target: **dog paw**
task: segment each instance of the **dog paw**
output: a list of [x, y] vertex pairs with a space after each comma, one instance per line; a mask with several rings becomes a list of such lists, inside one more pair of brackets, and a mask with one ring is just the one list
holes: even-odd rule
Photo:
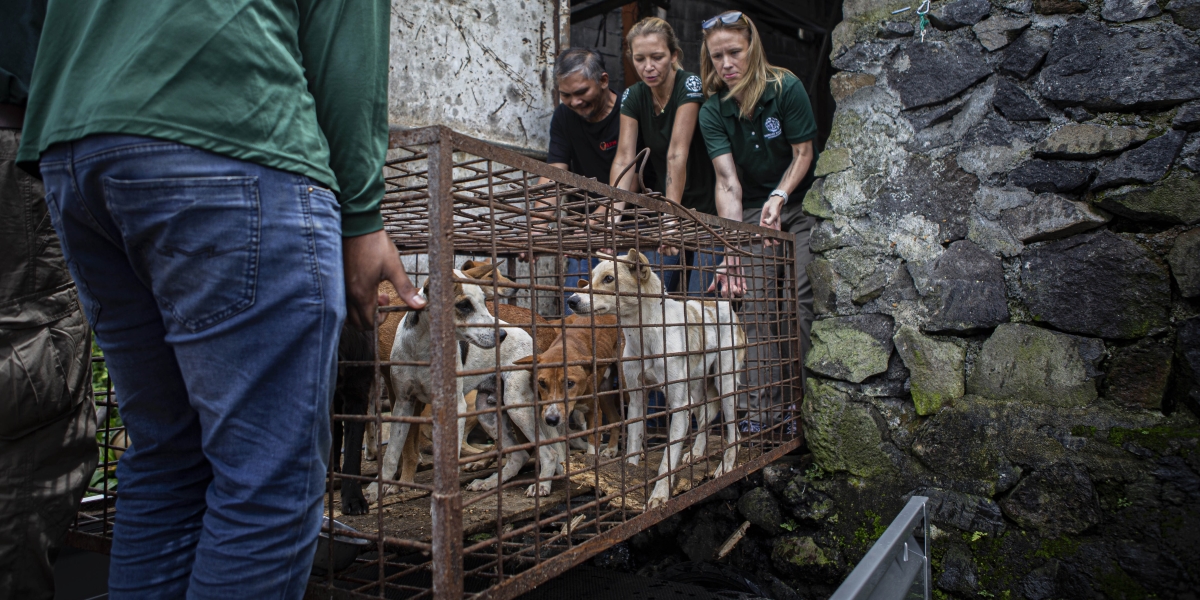
[[463, 470], [467, 472], [472, 472], [482, 470], [488, 468], [492, 463], [491, 459], [485, 459], [483, 460], [477, 461], [467, 464], [463, 466]]
[[647, 501], [646, 509], [649, 510], [656, 508], [667, 503], [668, 497], [667, 495], [660, 495], [656, 494], [652, 495], [648, 502]]
[[600, 452], [600, 458], [614, 458], [620, 455], [619, 449], [614, 447], [607, 447]]
[[545, 482], [540, 482], [529, 486], [526, 491], [526, 496], [529, 497], [548, 496], [551, 492], [551, 482], [547, 481]]
[[473, 491], [477, 492], [481, 491], [485, 491], [493, 489], [497, 486], [497, 478], [494, 474], [492, 477], [477, 479], [468, 484], [466, 488], [467, 491]]
[[379, 483], [371, 483], [368, 487], [364, 495], [364, 499], [368, 504], [372, 504], [378, 501], [379, 497]]
[[361, 487], [356, 484], [344, 485], [342, 492], [342, 513], [346, 515], [358, 515], [367, 514], [369, 510], [369, 504], [362, 494]]
[[680, 459], [680, 464], [686, 464], [692, 462], [692, 454], [690, 451], [683, 454]]
[[626, 459], [626, 461], [629, 465], [636, 466], [640, 463], [640, 454], [634, 454]]
[[596, 448], [593, 444], [588, 444], [586, 451], [587, 456], [588, 455], [596, 455], [597, 453]]
[[716, 479], [724, 475], [727, 471], [723, 462], [718, 464], [716, 468], [710, 476], [711, 479]]

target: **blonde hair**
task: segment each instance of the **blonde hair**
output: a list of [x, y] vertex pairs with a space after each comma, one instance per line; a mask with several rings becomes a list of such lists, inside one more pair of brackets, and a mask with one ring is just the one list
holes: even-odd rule
[[[741, 95], [740, 113], [745, 120], [753, 117], [756, 106], [768, 84], [775, 84], [776, 90], [781, 92], [784, 76], [793, 74], [788, 69], [772, 66], [767, 62], [759, 33], [749, 17], [743, 15], [731, 25], [717, 19], [712, 27], [704, 31], [704, 40], [701, 45], [700, 70], [706, 98], [728, 88], [722, 100]], [[747, 37], [748, 45], [746, 58], [747, 68], [740, 81], [730, 88], [726, 85], [713, 65], [707, 46], [707, 39], [714, 31], [725, 30], [741, 32]]]
[[630, 30], [626, 37], [626, 56], [632, 61], [632, 41], [639, 37], [656, 34], [662, 36], [667, 46], [669, 52], [675, 56], [672, 65], [673, 70], [679, 70], [683, 68], [681, 62], [683, 55], [679, 41], [671, 25], [663, 19], [651, 16], [638, 21]]

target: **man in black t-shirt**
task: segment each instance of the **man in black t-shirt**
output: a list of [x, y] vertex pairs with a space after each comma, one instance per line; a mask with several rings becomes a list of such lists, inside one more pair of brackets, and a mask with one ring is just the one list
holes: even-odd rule
[[[561, 104], [556, 108], [551, 121], [549, 147], [547, 161], [553, 166], [608, 184], [611, 166], [616, 154], [619, 134], [619, 116], [616, 93], [609, 89], [609, 79], [599, 52], [582, 48], [569, 48], [558, 56], [555, 68], [555, 75]], [[599, 259], [567, 257], [564, 284], [569, 290], [575, 288], [578, 279], [587, 277]], [[563, 301], [563, 312], [567, 315], [572, 314]], [[574, 292], [564, 291], [564, 300]]]
[[569, 48], [561, 53], [557, 60], [555, 74], [561, 104], [556, 109], [552, 118], [547, 162], [552, 165], [607, 184], [612, 163], [615, 157], [619, 132], [619, 111], [614, 110], [617, 104], [617, 95], [609, 87], [609, 78], [600, 55], [596, 51], [580, 48]]

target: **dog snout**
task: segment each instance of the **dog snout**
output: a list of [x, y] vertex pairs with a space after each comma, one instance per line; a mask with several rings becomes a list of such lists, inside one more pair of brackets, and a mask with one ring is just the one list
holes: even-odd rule
[[503, 343], [507, 336], [507, 334], [506, 330], [502, 329], [500, 329], [498, 335], [498, 343]]
[[553, 427], [557, 427], [561, 420], [561, 417], [556, 409], [548, 409], [545, 415], [544, 419], [547, 425]]
[[578, 294], [574, 294], [568, 298], [567, 303], [568, 307], [573, 311], [577, 312], [579, 308], [580, 300]]

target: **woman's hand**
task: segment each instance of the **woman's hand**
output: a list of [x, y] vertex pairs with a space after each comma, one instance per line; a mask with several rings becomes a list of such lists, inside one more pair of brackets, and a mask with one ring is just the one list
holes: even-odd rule
[[[777, 231], [781, 231], [781, 217], [782, 209], [786, 201], [783, 197], [776, 195], [771, 195], [762, 208], [759, 225], [765, 228], [772, 229]], [[780, 241], [775, 239], [764, 237], [763, 242], [764, 246], [769, 247], [779, 245]]]
[[719, 295], [723, 297], [740, 297], [744, 295], [747, 289], [745, 279], [740, 273], [740, 258], [732, 256], [725, 256], [721, 266], [717, 267], [717, 274], [712, 284], [707, 288], [706, 292], [719, 291]]

